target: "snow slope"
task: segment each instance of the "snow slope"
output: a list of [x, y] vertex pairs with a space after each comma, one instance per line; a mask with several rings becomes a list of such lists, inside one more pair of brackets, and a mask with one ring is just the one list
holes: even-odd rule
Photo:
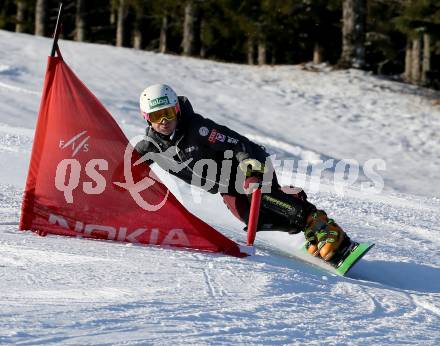
[[[384, 191], [375, 194], [362, 189], [363, 175], [341, 194], [333, 186], [335, 166], [324, 172], [319, 191], [303, 182], [312, 202], [329, 212], [353, 238], [377, 243], [374, 249], [345, 279], [318, 268], [281, 256], [273, 249], [275, 242], [291, 249], [301, 243], [302, 235], [266, 234], [257, 238], [259, 250], [257, 256], [245, 259], [107, 242], [49, 236], [44, 238], [16, 230], [22, 192], [26, 176], [50, 40], [0, 31], [0, 298], [0, 344], [127, 345], [160, 344], [224, 344], [399, 345], [412, 344], [437, 345], [440, 341], [440, 214], [440, 140], [440, 112], [429, 100], [440, 97], [435, 92], [380, 79], [359, 71], [307, 72], [296, 66], [260, 68], [204, 61], [103, 46], [61, 41], [61, 48], [66, 61], [109, 110], [129, 137], [143, 133], [143, 123], [138, 110], [138, 94], [148, 83], [167, 82], [189, 97], [197, 111], [237, 130], [266, 146], [278, 159], [325, 160], [356, 159], [362, 168], [367, 160], [378, 158], [386, 162], [386, 171], [380, 172], [385, 182]], [[157, 169], [158, 173], [187, 208], [234, 239], [243, 239], [242, 224], [232, 218], [219, 197], [192, 190], [182, 183], [166, 176]], [[293, 181], [280, 169], [281, 180], [287, 184]]]

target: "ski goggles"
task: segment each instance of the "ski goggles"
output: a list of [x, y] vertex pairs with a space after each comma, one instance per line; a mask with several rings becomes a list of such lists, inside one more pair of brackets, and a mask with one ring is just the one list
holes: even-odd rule
[[156, 111], [150, 113], [142, 112], [143, 115], [146, 120], [152, 123], [161, 123], [165, 118], [167, 121], [171, 121], [177, 119], [177, 114], [179, 113], [180, 109], [177, 103], [176, 106], [166, 108]]

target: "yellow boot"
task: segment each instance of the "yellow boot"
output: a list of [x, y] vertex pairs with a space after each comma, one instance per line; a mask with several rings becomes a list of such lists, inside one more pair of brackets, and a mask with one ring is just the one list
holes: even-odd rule
[[310, 255], [322, 257], [325, 261], [329, 261], [339, 249], [340, 246], [343, 241], [347, 237], [344, 231], [335, 223], [333, 219], [329, 219], [324, 211], [320, 210], [316, 210], [309, 215], [307, 219], [306, 229], [304, 231], [306, 239], [309, 244], [307, 250]]

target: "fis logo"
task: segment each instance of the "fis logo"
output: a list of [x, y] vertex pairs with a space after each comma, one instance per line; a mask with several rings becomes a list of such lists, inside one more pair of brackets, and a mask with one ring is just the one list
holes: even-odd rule
[[89, 151], [89, 147], [87, 143], [91, 136], [87, 136], [87, 131], [82, 131], [74, 136], [70, 139], [66, 141], [65, 142], [62, 138], [59, 142], [59, 148], [62, 150], [69, 148], [71, 149], [72, 153], [71, 157], [75, 157], [82, 149], [83, 152], [87, 152]]

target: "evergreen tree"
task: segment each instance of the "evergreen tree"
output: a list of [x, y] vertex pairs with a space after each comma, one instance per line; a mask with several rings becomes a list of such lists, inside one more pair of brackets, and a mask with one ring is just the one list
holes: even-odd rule
[[173, 0], [149, 0], [146, 12], [147, 14], [148, 29], [150, 34], [149, 39], [148, 49], [155, 49], [162, 53], [169, 52], [180, 53], [181, 49], [183, 18], [183, 7], [181, 2]]
[[75, 40], [81, 42], [85, 41], [86, 32], [85, 11], [86, 1], [84, 0], [76, 0], [76, 5], [75, 26]]
[[190, 56], [194, 54], [195, 30], [195, 26], [197, 9], [197, 5], [196, 1], [192, 0], [186, 0], [184, 7], [184, 20], [183, 24], [182, 47], [182, 54], [186, 56]]
[[402, 8], [401, 0], [368, 0], [368, 7], [366, 44], [366, 60], [370, 69], [379, 74], [390, 74], [394, 75], [403, 72], [403, 62], [404, 58], [403, 54], [406, 43], [406, 38], [396, 27], [394, 20], [401, 12]]
[[24, 32], [25, 17], [26, 7], [26, 2], [22, 0], [17, 0], [16, 3], [17, 10], [16, 21], [16, 26], [15, 31], [20, 33]]
[[340, 67], [347, 68], [351, 67], [358, 68], [364, 68], [366, 63], [365, 60], [365, 41], [366, 19], [366, 0], [343, 0], [342, 6], [343, 10], [342, 47], [342, 51], [340, 60], [338, 64]]
[[439, 40], [440, 32], [440, 3], [435, 0], [425, 0], [409, 1], [403, 1], [403, 7], [401, 15], [396, 18], [395, 22], [400, 30], [407, 36], [407, 44], [405, 58], [406, 60], [404, 77], [410, 82], [418, 84], [434, 84], [439, 83], [439, 74], [433, 71], [439, 70], [440, 66], [431, 64], [432, 59], [432, 55], [438, 56], [440, 52]]
[[44, 36], [46, 32], [46, 21], [47, 5], [47, 1], [45, 0], [38, 0], [36, 1], [35, 14], [35, 35], [42, 36]]
[[[340, 58], [340, 66], [351, 67], [366, 67], [380, 74], [398, 74], [403, 72], [407, 81], [429, 85], [436, 85], [440, 68], [440, 1], [434, 0], [218, 0], [64, 0], [62, 38], [113, 44], [170, 53], [190, 55], [225, 61], [254, 64], [295, 64], [313, 61], [317, 63], [326, 61], [334, 65]], [[0, 28], [13, 31], [50, 35], [54, 27], [60, 0], [3, 0], [0, 4]], [[343, 24], [341, 20], [341, 12], [345, 12]]]
[[10, 30], [15, 30], [15, 23], [13, 15], [16, 12], [15, 7], [15, 1], [13, 0], [4, 0], [2, 6], [1, 4], [0, 13], [0, 27], [1, 29]]

